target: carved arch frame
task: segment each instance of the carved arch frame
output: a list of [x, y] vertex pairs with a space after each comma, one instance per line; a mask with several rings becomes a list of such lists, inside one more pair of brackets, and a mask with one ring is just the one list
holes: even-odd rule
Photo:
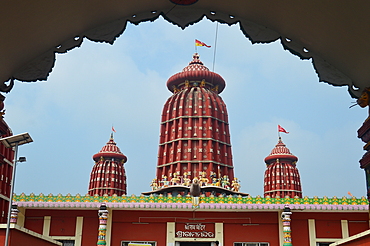
[[[183, 29], [203, 19], [204, 17], [212, 21], [217, 21], [230, 25], [239, 24], [242, 32], [252, 43], [269, 43], [279, 40], [284, 48], [302, 59], [311, 59], [315, 70], [318, 75], [319, 80], [336, 86], [348, 86], [348, 91], [352, 97], [358, 97], [365, 86], [361, 85], [355, 86], [354, 81], [318, 55], [306, 49], [303, 44], [284, 35], [272, 29], [249, 20], [241, 16], [232, 15], [225, 13], [228, 11], [214, 11], [209, 8], [201, 8], [196, 4], [185, 6], [173, 5], [169, 0], [167, 4], [158, 4], [158, 9], [154, 11], [139, 11], [143, 8], [134, 9], [132, 13], [121, 18], [98, 24], [93, 28], [83, 31], [76, 36], [67, 38], [58, 45], [54, 47], [50, 47], [47, 51], [28, 62], [14, 72], [10, 78], [11, 82], [15, 79], [25, 82], [42, 80], [46, 80], [55, 65], [56, 53], [65, 53], [75, 48], [80, 46], [85, 38], [97, 42], [104, 42], [112, 44], [124, 32], [128, 22], [136, 24], [146, 21], [153, 21], [157, 19], [161, 16], [171, 23], [178, 26]], [[9, 92], [14, 83], [8, 85], [4, 84], [0, 87], [0, 91]]]

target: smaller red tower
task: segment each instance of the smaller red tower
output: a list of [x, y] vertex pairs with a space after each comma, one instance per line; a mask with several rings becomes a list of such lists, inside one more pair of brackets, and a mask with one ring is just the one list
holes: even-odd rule
[[287, 196], [292, 197], [299, 196], [297, 197], [302, 198], [302, 193], [300, 177], [296, 164], [298, 157], [294, 156], [282, 141], [280, 136], [278, 143], [268, 156], [264, 160], [267, 166], [267, 170], [265, 171], [264, 182], [264, 196], [277, 197], [275, 196], [283, 197]]
[[[0, 142], [0, 211], [1, 209], [0, 218], [0, 223], [6, 223], [7, 219], [8, 210], [11, 188], [10, 184], [12, 179], [13, 165], [10, 164], [14, 162], [14, 153], [13, 148], [7, 148]], [[11, 130], [3, 118], [4, 112], [6, 110], [3, 110], [5, 97], [0, 94], [0, 137], [3, 138], [8, 137], [13, 135]]]
[[113, 134], [112, 132], [110, 139], [104, 147], [96, 154], [93, 157], [95, 164], [92, 169], [90, 177], [89, 187], [88, 192], [89, 195], [97, 195], [102, 196], [106, 194], [110, 196], [115, 194], [119, 196], [126, 195], [126, 176], [124, 166], [124, 162], [126, 164], [127, 158], [120, 150], [116, 145], [113, 138]]

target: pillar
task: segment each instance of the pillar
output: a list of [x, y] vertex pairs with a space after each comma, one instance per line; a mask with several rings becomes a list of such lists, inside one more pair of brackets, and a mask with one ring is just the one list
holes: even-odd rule
[[107, 226], [108, 212], [107, 208], [105, 204], [102, 204], [99, 209], [98, 213], [99, 219], [99, 225], [98, 238], [97, 245], [106, 245], [106, 232]]
[[292, 213], [289, 207], [287, 206], [286, 205], [281, 215], [282, 222], [283, 224], [284, 242], [283, 246], [292, 246], [291, 231], [290, 224], [290, 220], [291, 222], [290, 216]]

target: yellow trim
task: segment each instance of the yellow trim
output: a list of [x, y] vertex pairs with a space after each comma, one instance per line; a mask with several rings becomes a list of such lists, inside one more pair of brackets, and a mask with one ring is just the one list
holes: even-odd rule
[[338, 238], [318, 238], [317, 237], [316, 242], [320, 242], [331, 243], [342, 239]]
[[370, 234], [370, 230], [366, 230], [366, 231], [360, 233], [344, 239], [342, 239], [331, 244], [329, 245], [332, 246], [340, 245], [342, 244], [353, 241], [362, 237], [366, 236]]
[[368, 150], [369, 146], [370, 146], [370, 142], [369, 142], [365, 144], [363, 148], [364, 150]]
[[[21, 231], [26, 234], [30, 235], [34, 237], [39, 238], [46, 241], [50, 242], [56, 245], [62, 246], [62, 243], [59, 242], [55, 240], [51, 237], [45, 236], [35, 232], [27, 229], [23, 227], [21, 227], [15, 224], [10, 224], [10, 228], [13, 229], [15, 229]], [[6, 224], [0, 224], [0, 228], [5, 229], [6, 229]]]
[[2, 194], [0, 194], [0, 198], [1, 198], [9, 202], [10, 198], [5, 196]]
[[9, 161], [9, 160], [5, 158], [3, 159], [4, 161], [5, 162], [10, 165], [13, 166], [13, 162]]
[[75, 237], [73, 236], [49, 236], [53, 239], [56, 240], [75, 240]]

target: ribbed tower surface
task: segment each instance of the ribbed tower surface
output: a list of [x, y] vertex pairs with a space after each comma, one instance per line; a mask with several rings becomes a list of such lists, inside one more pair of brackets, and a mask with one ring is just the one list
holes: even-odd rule
[[226, 106], [222, 99], [218, 94], [225, 88], [225, 80], [219, 75], [210, 71], [199, 59], [199, 55], [195, 52], [193, 59], [183, 71], [176, 74], [169, 78], [167, 82], [167, 87], [173, 94], [166, 102], [163, 109], [160, 132], [160, 139], [156, 177], [159, 182], [164, 179], [171, 180], [175, 175], [180, 179], [186, 178], [203, 177], [208, 178], [211, 185], [213, 178], [219, 179], [221, 177], [227, 176], [231, 182], [234, 178], [233, 164], [227, 113]]
[[296, 164], [298, 157], [294, 156], [282, 141], [279, 136], [279, 140], [275, 148], [271, 151], [270, 155], [265, 158], [265, 162], [267, 166], [267, 170], [265, 171], [264, 182], [264, 196], [277, 197], [275, 196], [283, 197], [287, 196], [292, 197], [299, 196], [297, 197], [302, 198], [302, 193], [300, 177]]
[[126, 195], [126, 176], [124, 167], [124, 163], [127, 161], [127, 157], [121, 152], [114, 141], [112, 134], [110, 139], [104, 147], [96, 154], [93, 157], [95, 164], [92, 169], [91, 173], [88, 194], [91, 195], [97, 195], [102, 196], [106, 194], [110, 196], [114, 194], [119, 196]]

